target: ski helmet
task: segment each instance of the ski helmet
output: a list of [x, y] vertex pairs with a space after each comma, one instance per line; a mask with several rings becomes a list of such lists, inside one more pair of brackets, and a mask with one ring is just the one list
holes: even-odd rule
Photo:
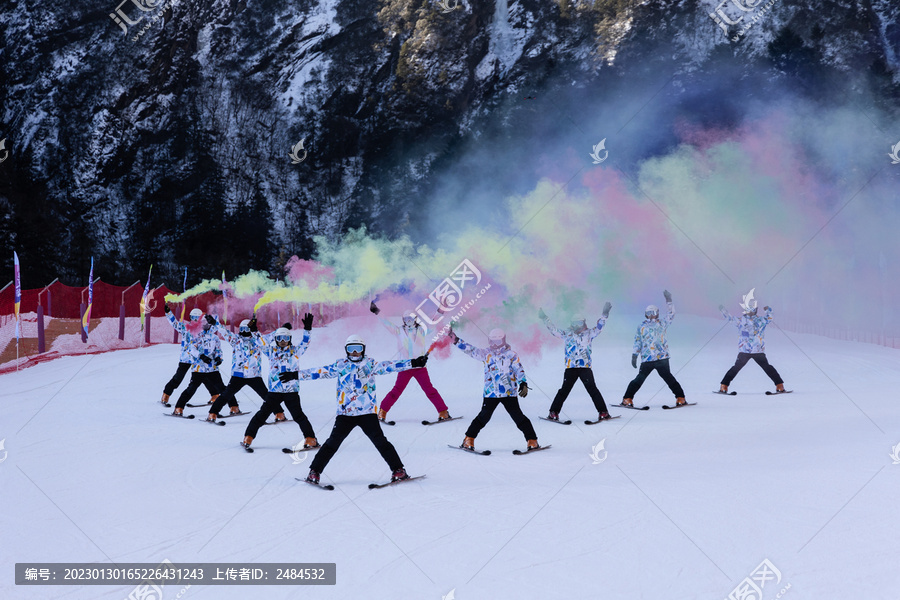
[[[353, 334], [348, 337], [345, 342], [345, 350], [348, 360], [355, 362], [361, 361], [365, 356], [365, 350], [366, 346], [363, 338], [356, 334]], [[357, 357], [352, 356], [351, 353], [358, 353]]]
[[659, 318], [659, 308], [654, 305], [648, 305], [645, 310], [645, 318], [650, 319]]
[[198, 308], [193, 308], [190, 313], [190, 316], [192, 320], [198, 320], [203, 314], [202, 310]]
[[586, 318], [582, 315], [578, 314], [572, 317], [571, 326], [574, 330], [579, 331], [583, 328], [586, 328]]
[[249, 326], [250, 320], [246, 319], [240, 322], [239, 329], [239, 334], [244, 337], [250, 337], [251, 333]]
[[285, 347], [291, 344], [291, 334], [290, 330], [282, 327], [277, 329], [274, 333], [274, 337], [276, 344], [280, 346]]
[[408, 328], [414, 328], [417, 322], [416, 311], [413, 309], [407, 309], [403, 314], [402, 320], [404, 326]]
[[490, 346], [494, 348], [498, 348], [506, 345], [506, 336], [504, 330], [496, 328], [489, 332], [489, 340]]

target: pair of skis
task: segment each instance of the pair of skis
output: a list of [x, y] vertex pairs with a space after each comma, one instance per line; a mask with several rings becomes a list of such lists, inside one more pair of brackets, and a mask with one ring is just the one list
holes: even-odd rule
[[[771, 396], [790, 393], [794, 390], [772, 391], [767, 390], [764, 395]], [[718, 390], [713, 390], [713, 393], [724, 395], [728, 395], [733, 396], [737, 395], [737, 392], [733, 391], [725, 392]]]
[[[485, 456], [491, 455], [491, 450], [480, 451], [473, 448], [467, 448], [461, 445], [460, 446], [448, 445], [449, 448], [458, 449], [470, 453]], [[540, 446], [523, 450], [516, 449], [511, 452], [515, 455], [522, 455], [548, 449], [552, 447], [552, 445], [545, 446]]]
[[[387, 482], [382, 484], [374, 483], [368, 484], [368, 489], [379, 489], [398, 484], [418, 480], [426, 477], [426, 475], [419, 475], [421, 476], [409, 477], [400, 480]], [[306, 480], [307, 479], [294, 478], [297, 480], [321, 489], [330, 491], [336, 488], [330, 484], [322, 484]]]
[[[462, 419], [462, 415], [457, 417], [452, 417], [444, 419], [439, 419], [435, 421], [422, 420], [422, 425], [430, 426], [436, 424], [443, 423], [455, 420]], [[396, 426], [396, 421], [390, 421], [383, 419], [379, 419], [379, 422], [385, 425], [392, 426]]]
[[[621, 414], [616, 416], [611, 416], [607, 418], [600, 419], [592, 421], [590, 420], [585, 420], [584, 423], [586, 425], [593, 425], [602, 422], [620, 418]], [[544, 417], [538, 417], [542, 420], [557, 423], [563, 425], [571, 425], [573, 421], [569, 420], [564, 420], [552, 419]]]

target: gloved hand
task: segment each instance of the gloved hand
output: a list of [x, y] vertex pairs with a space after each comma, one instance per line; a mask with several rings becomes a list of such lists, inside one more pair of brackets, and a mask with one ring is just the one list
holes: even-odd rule
[[289, 330], [292, 330], [292, 326], [289, 322], [283, 324], [282, 327]]
[[311, 331], [314, 317], [311, 313], [305, 313], [305, 314], [302, 320], [304, 330]]
[[215, 319], [212, 315], [208, 314], [204, 316], [206, 320], [210, 325], [214, 325], [216, 324], [216, 320]]
[[449, 330], [447, 335], [451, 338], [451, 340], [454, 344], [458, 344], [459, 342], [459, 338], [456, 334], [451, 327]]
[[283, 383], [293, 380], [299, 380], [299, 373], [295, 371], [291, 372], [283, 372], [278, 375], [279, 380]]
[[202, 353], [199, 357], [200, 360], [209, 365], [212, 364], [212, 359], [208, 356]]
[[370, 304], [369, 311], [376, 315], [380, 314], [380, 310], [376, 305], [374, 301], [373, 300]]
[[539, 319], [544, 320], [548, 317], [547, 316], [545, 312], [540, 308], [538, 313]]
[[772, 309], [768, 306], [765, 306], [764, 309], [766, 311], [768, 311]]
[[518, 395], [523, 398], [527, 396], [528, 392], [528, 388], [526, 383], [522, 381], [519, 385], [518, 390]]
[[633, 354], [632, 357], [631, 363], [633, 367], [633, 368], [637, 368], [637, 354]]
[[171, 312], [171, 311], [167, 303], [165, 303], [164, 306], [164, 312], [167, 314]]
[[214, 363], [215, 361], [215, 366], [217, 366], [217, 367], [221, 365], [223, 361], [222, 358], [218, 357], [216, 357]]
[[411, 366], [414, 368], [420, 368], [426, 365], [428, 358], [427, 354], [419, 357], [411, 359]]
[[248, 326], [251, 332], [255, 333], [258, 332], [258, 328], [257, 319], [254, 317], [249, 321]]
[[602, 315], [605, 319], [609, 316], [612, 306], [610, 302], [606, 302], [603, 308]]
[[718, 308], [720, 311], [724, 311], [725, 308], [724, 305], [720, 304], [718, 307]]
[[672, 301], [672, 297], [671, 293], [667, 290], [664, 290], [663, 294], [667, 303], [673, 302]]

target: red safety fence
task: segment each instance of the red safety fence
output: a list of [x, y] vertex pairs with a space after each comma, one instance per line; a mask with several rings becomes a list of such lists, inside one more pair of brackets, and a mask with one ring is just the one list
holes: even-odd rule
[[[68, 286], [56, 280], [44, 288], [22, 290], [18, 340], [14, 315], [14, 287], [11, 283], [0, 289], [0, 374], [63, 356], [87, 354], [139, 347], [150, 344], [179, 342], [178, 336], [164, 320], [164, 296], [177, 293], [163, 285], [150, 290], [144, 327], [140, 323], [140, 304], [143, 293], [143, 283], [136, 282], [130, 286], [115, 286], [98, 280], [93, 283], [93, 300], [88, 335], [83, 335], [82, 317], [88, 297], [88, 288]], [[211, 291], [188, 298], [184, 303], [171, 303], [170, 307], [178, 320], [195, 308], [216, 315], [232, 329], [242, 320], [251, 316], [252, 308], [259, 296], [239, 299], [230, 298], [227, 315], [222, 292]], [[262, 331], [271, 331], [285, 321], [298, 326], [303, 313], [311, 311], [317, 324], [325, 324], [345, 315], [347, 308], [322, 305], [298, 305], [278, 302], [267, 305], [256, 314]]]

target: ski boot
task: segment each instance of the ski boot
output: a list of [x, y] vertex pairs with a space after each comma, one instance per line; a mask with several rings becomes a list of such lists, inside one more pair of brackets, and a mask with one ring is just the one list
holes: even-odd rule
[[527, 440], [527, 448], [529, 449], [538, 448], [539, 446], [538, 441], [535, 439], [530, 439], [532, 440]]
[[605, 411], [601, 412], [600, 412], [598, 416], [598, 420], [607, 420], [611, 419], [611, 417], [609, 413]]
[[559, 418], [558, 413], [550, 411], [548, 415], [547, 420], [555, 421], [558, 422]]
[[724, 384], [720, 384], [720, 388], [719, 392], [722, 393], [728, 393], [728, 388], [729, 386]]
[[384, 410], [380, 408], [378, 410], [377, 417], [379, 421], [383, 422], [387, 421], [386, 420], [387, 411]]
[[406, 469], [402, 467], [392, 472], [391, 483], [404, 480], [410, 478], [410, 477], [405, 470]]
[[320, 475], [319, 473], [312, 469], [310, 469], [309, 473], [305, 481], [312, 484], [319, 485]]
[[231, 407], [230, 412], [230, 414], [239, 414], [241, 411], [238, 405], [234, 407]]
[[776, 392], [780, 392], [781, 393], [785, 392], [784, 384], [782, 383], [780, 384], [776, 384]]
[[161, 400], [161, 403], [166, 406], [170, 406], [168, 401], [171, 395], [164, 393], [163, 392]]
[[183, 416], [183, 408], [177, 407], [176, 407], [173, 412], [173, 415], [182, 416]]
[[304, 444], [304, 449], [316, 448], [320, 446], [315, 437], [306, 437]]
[[684, 397], [676, 397], [676, 405], [679, 406], [686, 405], [687, 403]]
[[283, 412], [281, 413], [276, 413], [275, 418], [275, 423], [277, 423], [287, 421], [287, 419], [284, 414]]
[[212, 395], [208, 402], [209, 405], [213, 404], [215, 401], [219, 396], [219, 394]]
[[210, 422], [215, 422], [217, 418], [217, 414], [210, 412], [205, 420], [205, 421]]
[[464, 449], [469, 450], [473, 450], [475, 449], [474, 445], [474, 441], [475, 441], [473, 437], [465, 437], [463, 442], [461, 446]]
[[250, 450], [250, 446], [254, 438], [250, 436], [245, 436], [245, 437], [241, 443], [241, 445], [244, 449], [249, 450]]
[[438, 422], [442, 421], [449, 420], [452, 418], [449, 414], [449, 410], [443, 410], [445, 411], [440, 411], [438, 417]]
[[620, 404], [627, 406], [633, 406], [633, 403], [631, 398], [623, 398], [622, 403]]

